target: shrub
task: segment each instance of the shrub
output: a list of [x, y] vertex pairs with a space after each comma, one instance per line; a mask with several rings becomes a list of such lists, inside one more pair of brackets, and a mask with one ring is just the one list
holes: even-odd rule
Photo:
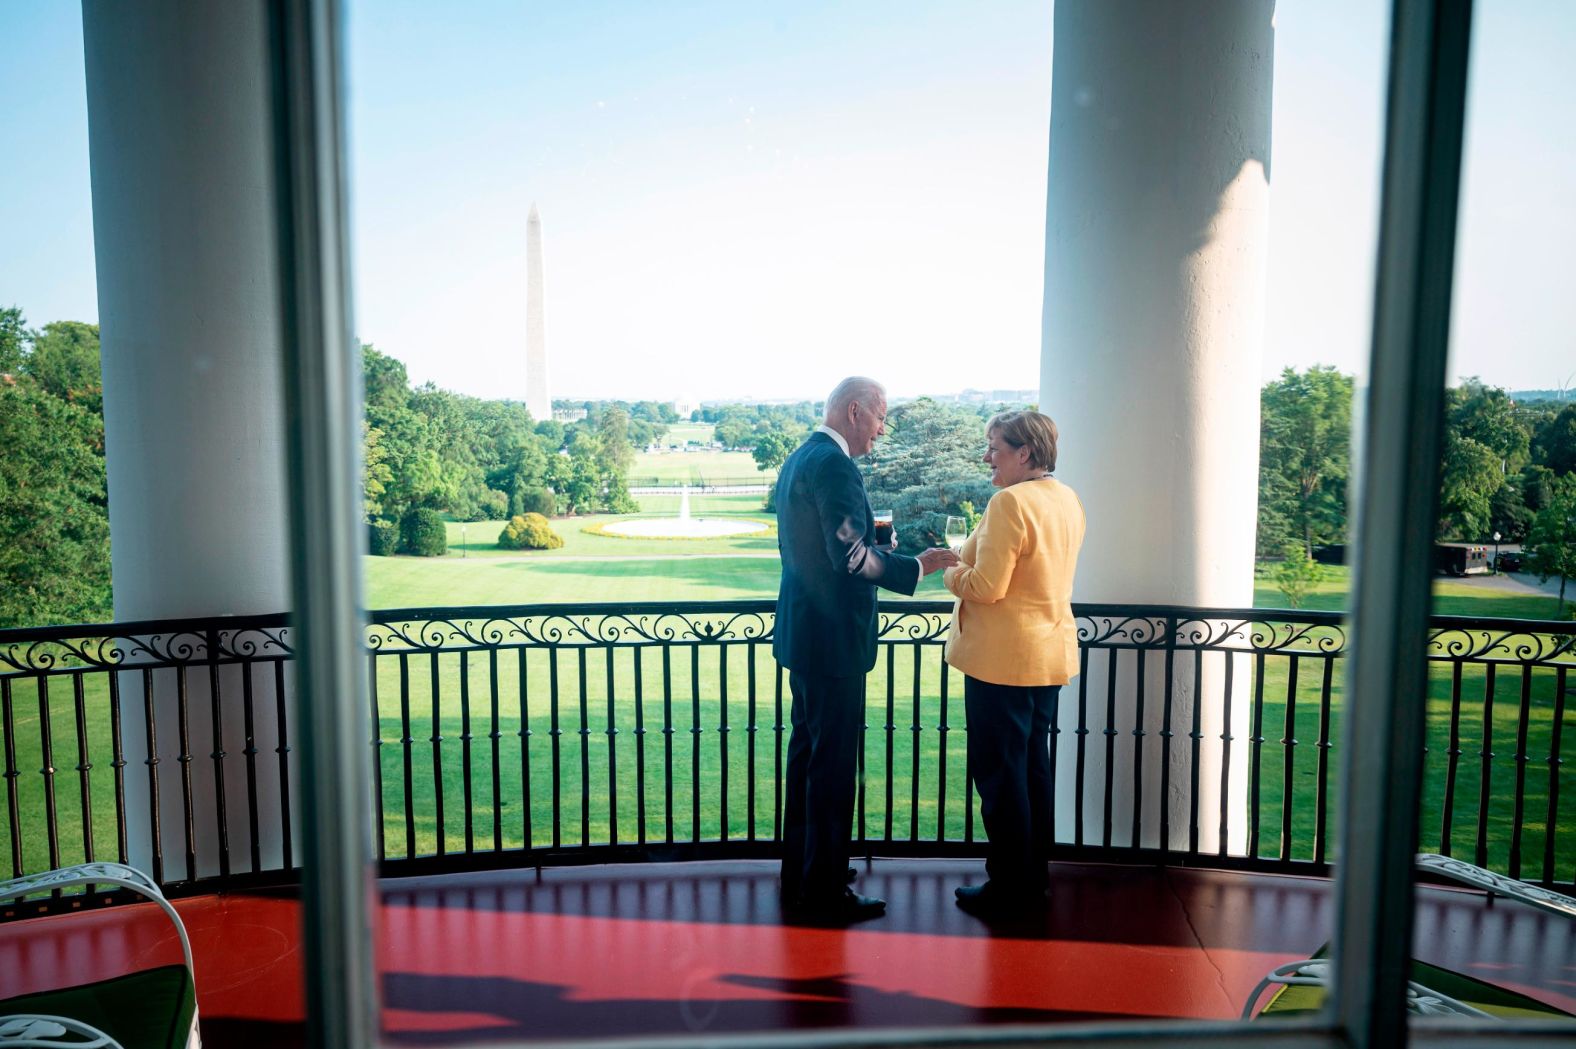
[[545, 487], [526, 487], [520, 492], [518, 513], [521, 515], [534, 513], [546, 517], [552, 517], [556, 512], [556, 499], [552, 491]]
[[369, 549], [371, 554], [378, 556], [392, 556], [397, 552], [399, 537], [398, 530], [392, 522], [379, 520], [369, 523]]
[[437, 511], [426, 508], [418, 508], [407, 513], [402, 520], [400, 529], [401, 549], [408, 554], [425, 557], [442, 556], [447, 552], [447, 535], [444, 521]]
[[505, 517], [509, 511], [509, 501], [507, 496], [504, 492], [489, 488], [478, 500], [478, 515], [474, 520], [495, 520]]
[[507, 549], [555, 549], [564, 546], [564, 541], [551, 527], [545, 516], [535, 512], [513, 517], [499, 535], [498, 546]]

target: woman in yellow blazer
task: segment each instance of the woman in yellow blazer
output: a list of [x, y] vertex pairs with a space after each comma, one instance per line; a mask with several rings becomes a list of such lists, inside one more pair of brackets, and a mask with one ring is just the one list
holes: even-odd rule
[[957, 599], [946, 647], [946, 661], [964, 673], [968, 755], [988, 836], [986, 884], [957, 888], [958, 904], [970, 913], [999, 917], [1043, 902], [1051, 833], [1049, 736], [1060, 688], [1078, 673], [1078, 641], [1070, 600], [1078, 552], [1085, 533], [1085, 516], [1077, 494], [1051, 476], [1056, 464], [1058, 433], [1052, 419], [1035, 411], [1001, 412], [987, 423], [985, 462], [991, 466], [991, 483], [1000, 488], [959, 553], [961, 564], [945, 570], [944, 583]]

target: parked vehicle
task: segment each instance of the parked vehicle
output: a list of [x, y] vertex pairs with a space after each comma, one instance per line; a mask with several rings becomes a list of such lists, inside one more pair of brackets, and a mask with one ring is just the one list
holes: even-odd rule
[[1435, 543], [1435, 572], [1459, 576], [1473, 574], [1488, 574], [1490, 570], [1488, 549], [1482, 545]]
[[1518, 572], [1523, 570], [1525, 565], [1525, 557], [1523, 551], [1503, 551], [1498, 554], [1495, 563], [1496, 570], [1500, 572]]

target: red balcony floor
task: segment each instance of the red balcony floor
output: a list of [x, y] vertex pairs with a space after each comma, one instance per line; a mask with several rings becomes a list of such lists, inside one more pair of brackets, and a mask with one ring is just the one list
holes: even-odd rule
[[[1316, 879], [1175, 869], [1056, 864], [1049, 911], [1033, 922], [991, 929], [955, 908], [952, 886], [984, 877], [978, 862], [881, 860], [863, 873], [859, 888], [889, 900], [888, 916], [843, 930], [785, 926], [777, 899], [774, 864], [755, 862], [636, 865], [500, 872], [384, 881], [378, 920], [384, 1036], [397, 1045], [451, 1045], [505, 1039], [752, 1031], [821, 1026], [926, 1026], [1151, 1017], [1231, 1019], [1265, 970], [1308, 955], [1328, 940], [1332, 917], [1329, 882]], [[300, 1045], [303, 1008], [298, 901], [290, 894], [234, 894], [179, 901], [194, 944], [205, 1044], [236, 1049]], [[1576, 1011], [1576, 927], [1558, 918], [1471, 892], [1423, 889], [1416, 952], [1418, 958], [1518, 990], [1565, 1010]], [[0, 998], [179, 959], [174, 934], [151, 907], [141, 905], [0, 925]]]

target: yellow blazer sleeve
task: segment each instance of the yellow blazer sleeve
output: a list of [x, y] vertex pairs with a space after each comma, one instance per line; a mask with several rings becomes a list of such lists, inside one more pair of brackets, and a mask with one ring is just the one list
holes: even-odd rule
[[992, 499], [971, 540], [972, 560], [947, 569], [943, 577], [944, 584], [952, 594], [964, 601], [986, 604], [998, 602], [1006, 595], [1018, 559], [1026, 541], [1027, 529], [1021, 505], [1005, 490]]

